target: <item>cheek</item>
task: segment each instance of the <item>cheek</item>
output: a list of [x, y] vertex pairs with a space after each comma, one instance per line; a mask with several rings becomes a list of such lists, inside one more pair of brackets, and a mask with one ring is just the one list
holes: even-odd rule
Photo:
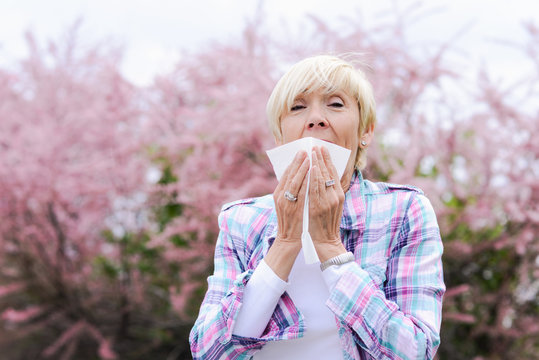
[[358, 138], [359, 128], [359, 122], [349, 118], [344, 123], [343, 121], [343, 125], [340, 130], [346, 140], [347, 145], [352, 151], [358, 146], [359, 142]]
[[283, 140], [284, 143], [299, 139], [301, 137], [301, 133], [302, 127], [299, 121], [293, 122], [295, 121], [282, 121], [281, 124], [281, 129]]

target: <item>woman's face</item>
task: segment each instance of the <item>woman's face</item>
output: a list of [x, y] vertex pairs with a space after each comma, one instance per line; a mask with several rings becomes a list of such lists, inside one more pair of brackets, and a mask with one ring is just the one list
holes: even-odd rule
[[300, 94], [292, 104], [291, 108], [283, 114], [281, 118], [282, 144], [306, 137], [312, 137], [324, 140], [349, 149], [352, 151], [351, 162], [353, 167], [356, 151], [358, 147], [359, 117], [359, 110], [357, 101], [342, 90], [327, 94], [320, 89], [310, 93]]

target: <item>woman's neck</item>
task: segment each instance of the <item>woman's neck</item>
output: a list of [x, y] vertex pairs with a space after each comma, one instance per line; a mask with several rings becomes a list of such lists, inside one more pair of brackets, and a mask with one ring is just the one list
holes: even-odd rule
[[348, 166], [345, 170], [342, 177], [341, 178], [341, 186], [343, 190], [344, 194], [345, 193], [349, 190], [351, 181], [353, 175], [355, 170], [355, 166]]

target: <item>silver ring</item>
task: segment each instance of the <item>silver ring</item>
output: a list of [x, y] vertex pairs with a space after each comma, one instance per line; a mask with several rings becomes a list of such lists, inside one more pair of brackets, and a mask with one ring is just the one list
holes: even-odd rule
[[284, 196], [287, 200], [294, 202], [297, 201], [297, 197], [296, 197], [291, 193], [289, 191], [285, 191]]
[[333, 186], [335, 184], [335, 180], [334, 179], [330, 179], [329, 181], [328, 179], [325, 183], [325, 186], [328, 187]]

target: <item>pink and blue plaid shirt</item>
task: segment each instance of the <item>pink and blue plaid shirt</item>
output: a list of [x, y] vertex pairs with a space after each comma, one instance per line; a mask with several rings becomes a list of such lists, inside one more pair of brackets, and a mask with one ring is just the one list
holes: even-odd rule
[[[420, 190], [413, 187], [371, 182], [362, 178], [361, 173], [356, 172], [345, 198], [341, 227], [341, 238], [347, 250], [354, 253], [357, 266], [341, 277], [331, 292], [326, 304], [335, 315], [344, 359], [432, 359], [440, 342], [439, 332], [441, 320], [442, 298], [445, 291], [441, 259], [443, 247], [435, 214], [430, 203]], [[303, 317], [286, 292], [282, 295], [261, 338], [247, 338], [231, 334], [242, 300], [243, 290], [254, 270], [267, 252], [277, 235], [277, 221], [272, 195], [267, 196], [239, 201], [224, 206], [219, 218], [220, 232], [216, 245], [214, 274], [208, 278], [208, 289], [190, 336], [191, 349], [194, 359], [249, 359], [268, 342], [302, 337], [306, 329]]]

